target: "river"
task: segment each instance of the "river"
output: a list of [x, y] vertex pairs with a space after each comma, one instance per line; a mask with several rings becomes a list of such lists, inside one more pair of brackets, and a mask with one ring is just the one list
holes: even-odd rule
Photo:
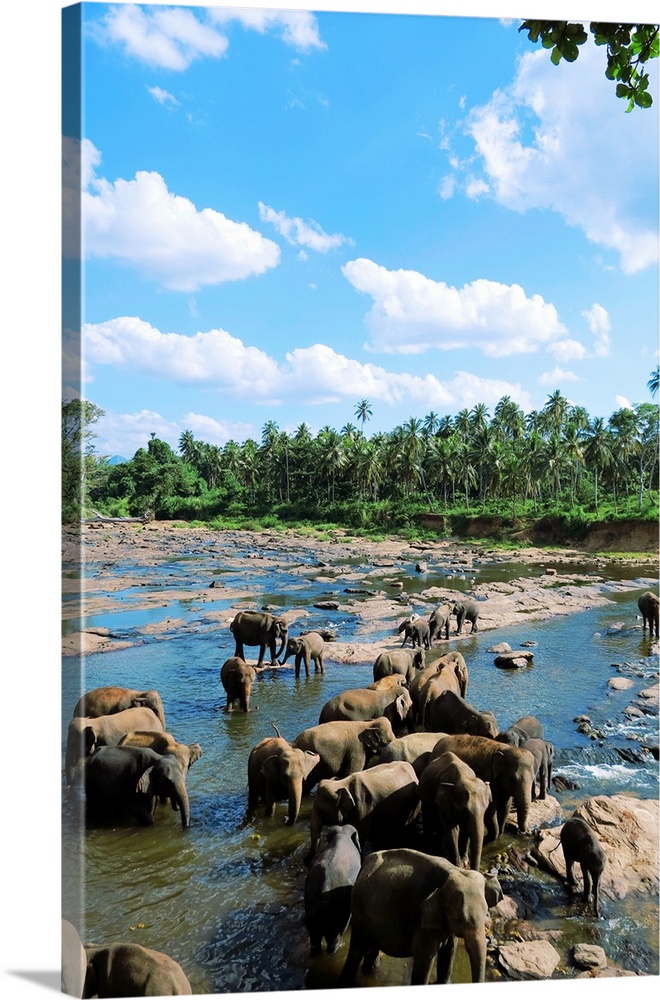
[[[244, 826], [248, 753], [256, 741], [273, 734], [272, 722], [288, 740], [316, 721], [322, 704], [340, 690], [368, 685], [372, 678], [369, 664], [336, 664], [328, 643], [325, 674], [295, 680], [293, 669], [264, 670], [254, 684], [250, 714], [224, 714], [225, 697], [219, 681], [220, 665], [234, 652], [230, 630], [207, 627], [202, 614], [199, 631], [143, 636], [129, 648], [86, 657], [82, 666], [74, 656], [63, 660], [62, 721], [64, 734], [80, 691], [107, 684], [161, 691], [168, 728], [181, 742], [200, 742], [204, 754], [188, 773], [192, 826], [183, 832], [177, 814], [159, 805], [153, 827], [143, 828], [130, 824], [88, 828], [79, 841], [78, 814], [69, 792], [63, 788], [63, 913], [78, 925], [85, 943], [129, 940], [162, 950], [180, 962], [197, 994], [331, 987], [347, 952], [310, 959], [302, 905], [310, 800], [304, 802], [300, 821], [293, 829], [283, 825], [284, 804], [272, 820], [257, 819]], [[640, 689], [657, 683], [657, 661], [639, 627], [636, 601], [644, 580], [602, 584], [610, 602], [600, 607], [542, 622], [527, 622], [455, 641], [470, 669], [468, 700], [477, 707], [494, 711], [501, 729], [524, 714], [537, 714], [556, 748], [555, 770], [580, 786], [557, 794], [565, 815], [590, 795], [622, 793], [658, 798], [658, 762], [629, 763], [616, 751], [638, 746], [628, 736], [657, 737], [657, 716], [628, 721], [621, 713]], [[539, 926], [561, 928], [567, 942], [587, 930], [590, 943], [601, 943], [613, 963], [647, 974], [658, 975], [657, 898], [607, 902], [605, 918], [599, 921], [571, 916], [562, 884], [538, 872], [501, 878], [505, 892], [522, 902]], [[328, 594], [327, 584], [317, 584], [317, 572], [289, 574], [285, 566], [272, 573], [247, 563], [238, 578], [262, 604], [309, 606]], [[130, 594], [118, 592], [112, 598], [127, 601], [128, 609], [97, 613], [66, 627], [107, 626], [117, 635], [135, 639], [135, 626], [188, 611], [180, 600], [156, 610], [130, 609]], [[505, 640], [515, 649], [524, 641], [535, 642], [533, 667], [511, 672], [495, 668], [488, 646]], [[323, 610], [305, 621], [305, 628], [334, 626], [343, 639], [359, 627], [359, 617]], [[408, 963], [386, 958], [366, 981], [378, 986], [405, 982]], [[594, 740], [576, 731], [575, 717], [585, 713], [605, 738]], [[628, 692], [614, 692], [606, 683], [618, 670], [635, 682]], [[177, 567], [166, 561], [157, 568], [165, 585], [176, 583]], [[484, 569], [496, 579], [509, 579], [515, 570], [506, 565]], [[459, 951], [454, 981], [468, 980], [470, 973]], [[487, 865], [515, 836], [486, 849]], [[403, 582], [412, 595], [419, 583], [413, 572]], [[454, 577], [450, 586], [469, 589], [471, 581]]]

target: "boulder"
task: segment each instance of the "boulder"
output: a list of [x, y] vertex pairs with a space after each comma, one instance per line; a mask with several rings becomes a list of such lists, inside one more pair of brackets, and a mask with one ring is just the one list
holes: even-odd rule
[[621, 691], [626, 690], [633, 686], [634, 682], [630, 678], [620, 677], [611, 677], [608, 682], [608, 687], [614, 690]]
[[607, 968], [607, 957], [603, 948], [599, 946], [589, 944], [581, 943], [575, 945], [573, 951], [573, 961], [576, 966], [583, 969]]
[[550, 978], [560, 961], [560, 955], [550, 942], [545, 940], [534, 940], [500, 945], [498, 952], [498, 960], [507, 975], [516, 980], [541, 980]]
[[[600, 883], [600, 891], [603, 898], [614, 899], [623, 898], [635, 890], [657, 894], [660, 886], [657, 858], [658, 833], [660, 818], [660, 804], [657, 799], [640, 799], [622, 795], [598, 796], [585, 800], [576, 811], [595, 831], [607, 856], [607, 861]], [[561, 878], [566, 876], [563, 852], [560, 845], [561, 826], [540, 831], [538, 842], [531, 847], [530, 853], [540, 866]]]
[[532, 664], [534, 654], [526, 650], [517, 650], [508, 652], [501, 653], [496, 656], [494, 662], [495, 666], [504, 669], [514, 669], [527, 666]]
[[502, 642], [492, 646], [488, 648], [487, 652], [492, 653], [500, 654], [501, 653], [507, 653], [512, 651], [512, 647], [506, 642]]
[[421, 561], [416, 563], [415, 568], [416, 572], [423, 573], [427, 572], [428, 567], [426, 562]]

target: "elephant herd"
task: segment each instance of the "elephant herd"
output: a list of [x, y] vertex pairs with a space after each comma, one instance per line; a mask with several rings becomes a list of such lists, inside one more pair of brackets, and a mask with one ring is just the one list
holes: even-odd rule
[[[247, 822], [254, 822], [262, 806], [265, 817], [274, 817], [279, 801], [287, 804], [285, 823], [298, 823], [303, 799], [310, 794], [309, 835], [302, 909], [313, 955], [320, 953], [324, 939], [329, 953], [336, 952], [343, 934], [350, 928], [350, 942], [338, 986], [354, 986], [360, 970], [369, 971], [382, 953], [412, 960], [411, 984], [430, 983], [434, 963], [437, 982], [449, 982], [457, 939], [462, 938], [474, 981], [484, 981], [486, 947], [485, 926], [488, 910], [503, 897], [498, 881], [480, 872], [483, 845], [501, 837], [513, 806], [518, 834], [528, 832], [531, 802], [546, 797], [551, 782], [554, 748], [538, 719], [527, 714], [501, 731], [493, 713], [468, 703], [468, 665], [459, 651], [425, 653], [425, 636], [432, 633], [428, 621], [420, 633], [408, 619], [398, 630], [412, 645], [378, 653], [373, 664], [373, 681], [364, 687], [342, 691], [323, 704], [317, 722], [304, 728], [290, 743], [279, 734], [261, 739], [249, 752]], [[591, 827], [576, 818], [561, 840], [567, 867], [569, 889], [574, 887], [573, 863], [582, 865], [585, 899], [591, 897], [598, 916], [598, 889], [605, 856]], [[295, 654], [296, 678], [302, 663], [323, 672], [324, 636], [311, 632], [288, 640], [284, 659]], [[256, 626], [259, 613], [251, 611], [232, 623], [231, 632], [245, 644], [263, 645]], [[442, 607], [431, 615], [447, 635], [449, 616]], [[288, 638], [280, 626], [280, 650], [271, 649], [274, 666]], [[263, 631], [274, 636], [272, 616], [263, 614]], [[228, 701], [242, 698], [223, 681]], [[462, 610], [476, 631], [476, 617], [467, 606]], [[252, 631], [249, 638], [244, 625], [249, 614]]]
[[[119, 820], [128, 815], [142, 825], [152, 825], [157, 804], [169, 802], [180, 817], [183, 829], [190, 825], [190, 812], [186, 781], [187, 770], [203, 755], [199, 743], [186, 745], [167, 732], [162, 699], [156, 690], [143, 691], [107, 686], [88, 691], [77, 703], [68, 727], [65, 754], [65, 775], [72, 792], [84, 796], [87, 821]], [[191, 986], [180, 965], [167, 955], [134, 943], [114, 942], [104, 947], [82, 945], [77, 929], [69, 922], [63, 919], [62, 938], [62, 991], [76, 997], [192, 995]]]

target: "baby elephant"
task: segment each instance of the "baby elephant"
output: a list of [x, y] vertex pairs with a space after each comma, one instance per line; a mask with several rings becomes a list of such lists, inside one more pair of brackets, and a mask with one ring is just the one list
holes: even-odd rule
[[166, 954], [134, 943], [113, 943], [106, 947], [86, 947], [88, 962], [84, 996], [103, 998], [122, 997], [192, 995], [192, 988], [181, 966]]
[[306, 676], [310, 675], [310, 659], [314, 662], [315, 671], [324, 673], [323, 653], [324, 649], [324, 640], [318, 632], [309, 632], [299, 637], [292, 637], [288, 639], [285, 654], [279, 662], [282, 666], [290, 656], [294, 655], [295, 676], [297, 679], [300, 675], [301, 662], [304, 662]]
[[406, 626], [404, 630], [404, 637], [402, 645], [404, 647], [410, 638], [412, 647], [426, 648], [430, 648], [430, 638], [429, 623], [424, 619], [418, 618]]
[[225, 712], [231, 712], [235, 702], [239, 703], [241, 712], [249, 713], [251, 688], [257, 673], [254, 668], [246, 663], [242, 658], [235, 656], [225, 661], [221, 669], [220, 677], [221, 683], [226, 693], [227, 698]]
[[562, 827], [560, 838], [565, 860], [568, 885], [572, 890], [578, 885], [573, 870], [574, 862], [580, 864], [583, 877], [585, 902], [587, 901], [592, 890], [594, 913], [598, 918], [598, 891], [600, 878], [606, 862], [606, 856], [595, 832], [583, 818], [574, 815]]
[[328, 953], [336, 953], [341, 935], [348, 929], [351, 913], [351, 889], [361, 868], [361, 853], [358, 833], [355, 827], [349, 824], [343, 825], [334, 824], [325, 828], [321, 836], [320, 844], [306, 877], [304, 891], [305, 925], [310, 936], [311, 954], [316, 955], [321, 952], [322, 941], [325, 937]]

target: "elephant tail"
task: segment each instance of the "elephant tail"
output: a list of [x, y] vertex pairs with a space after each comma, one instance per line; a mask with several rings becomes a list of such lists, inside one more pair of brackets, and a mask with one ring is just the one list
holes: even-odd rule
[[275, 723], [271, 721], [271, 725], [272, 725], [276, 733], [278, 738], [282, 738], [279, 730]]

